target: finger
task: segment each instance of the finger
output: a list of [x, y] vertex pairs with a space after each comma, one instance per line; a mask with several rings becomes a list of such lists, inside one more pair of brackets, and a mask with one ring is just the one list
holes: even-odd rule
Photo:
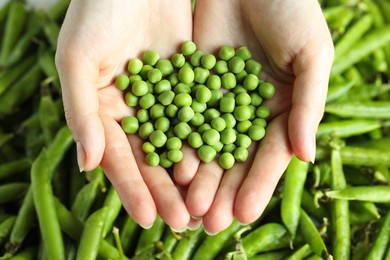
[[[240, 187], [248, 172], [253, 161], [253, 156], [246, 161], [247, 162], [241, 163], [236, 163], [234, 167], [230, 170], [224, 173], [221, 183], [214, 200], [212, 205], [209, 210], [203, 218], [204, 227], [208, 234], [215, 234], [220, 232], [228, 227], [232, 223], [234, 216], [233, 211], [235, 199]], [[254, 142], [251, 146], [249, 150], [250, 154], [254, 156], [254, 151], [257, 146]]]
[[271, 197], [280, 178], [287, 166], [291, 158], [292, 154], [287, 134], [287, 114], [284, 114], [272, 120], [267, 129], [267, 133], [265, 137], [259, 145], [252, 165], [247, 176], [241, 186], [234, 203], [234, 215], [239, 222], [246, 224], [253, 222], [260, 216]]
[[96, 68], [85, 57], [79, 56], [75, 53], [70, 51], [64, 51], [65, 47], [59, 49], [56, 55], [56, 63], [61, 83], [65, 115], [69, 127], [73, 135], [77, 145], [77, 158], [80, 171], [88, 171], [98, 166], [102, 158], [105, 145], [104, 129], [98, 113], [99, 109], [97, 90], [94, 84], [94, 78], [98, 72]]
[[140, 225], [147, 228], [152, 225], [156, 217], [156, 207], [152, 197], [141, 175], [126, 136], [118, 123], [112, 119], [102, 116], [106, 134], [107, 143], [102, 162], [101, 164], [107, 177], [115, 188], [116, 189], [125, 209], [132, 218]]
[[190, 221], [187, 226], [188, 229], [191, 230], [196, 230], [200, 227], [202, 223], [202, 219], [198, 219], [194, 218], [191, 217]]
[[183, 145], [182, 152], [183, 150], [183, 160], [180, 162], [174, 165], [173, 175], [176, 182], [178, 184], [182, 186], [187, 186], [190, 184], [194, 177], [198, 169], [200, 162], [199, 158], [198, 158], [196, 150], [192, 148], [187, 145]]
[[199, 167], [198, 171], [195, 176], [188, 189], [186, 200], [186, 204], [189, 212], [193, 217], [201, 217], [205, 215], [209, 209], [213, 201], [221, 180], [223, 173], [223, 169], [219, 166], [217, 161], [215, 160], [209, 163], [202, 163]]
[[188, 212], [181, 194], [169, 175], [165, 169], [160, 166], [154, 167], [147, 164], [145, 160], [145, 155], [140, 147], [142, 146], [142, 140], [135, 136], [131, 135], [128, 137], [136, 160], [143, 178], [155, 202], [157, 208], [157, 212], [167, 225], [168, 224], [172, 229], [178, 231], [185, 229], [190, 220], [190, 216]]

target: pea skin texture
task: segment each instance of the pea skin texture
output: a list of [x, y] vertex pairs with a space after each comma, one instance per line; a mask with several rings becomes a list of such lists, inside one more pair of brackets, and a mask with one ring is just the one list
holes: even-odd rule
[[167, 145], [168, 150], [180, 150], [182, 147], [182, 142], [180, 138], [176, 137], [172, 137], [168, 138], [168, 139], [166, 143], [166, 147]]
[[230, 169], [234, 166], [235, 160], [234, 156], [230, 153], [225, 152], [221, 154], [219, 158], [219, 164], [222, 168], [226, 170]]
[[218, 131], [214, 129], [207, 129], [202, 135], [202, 137], [205, 143], [209, 145], [213, 145], [220, 141], [220, 135]]
[[149, 137], [150, 142], [156, 147], [159, 148], [165, 145], [167, 138], [163, 131], [159, 130], [156, 130], [152, 132]]
[[132, 116], [128, 116], [123, 119], [121, 123], [123, 130], [128, 134], [134, 134], [138, 131], [139, 125], [139, 123], [136, 117]]
[[148, 50], [144, 52], [143, 57], [144, 62], [149, 65], [154, 66], [156, 64], [160, 57], [157, 51], [153, 50]]
[[196, 51], [196, 46], [194, 42], [190, 41], [186, 41], [182, 44], [181, 51], [185, 56], [193, 55], [192, 54]]
[[160, 161], [160, 159], [159, 155], [155, 152], [150, 152], [149, 154], [148, 152], [145, 159], [147, 163], [151, 166], [155, 166], [154, 167], [159, 165]]
[[202, 145], [198, 150], [197, 152], [200, 159], [202, 161], [206, 163], [208, 163], [212, 161], [216, 156], [217, 151], [216, 153], [215, 149], [208, 145]]
[[138, 74], [141, 70], [143, 66], [143, 62], [139, 59], [138, 58], [134, 58], [130, 60], [128, 64], [128, 71], [129, 73], [134, 75]]
[[132, 93], [136, 96], [141, 96], [145, 95], [148, 91], [148, 86], [146, 82], [141, 80], [133, 83], [132, 88]]
[[198, 148], [202, 146], [203, 144], [203, 140], [201, 135], [197, 132], [192, 132], [188, 137], [188, 141], [189, 145], [193, 148]]
[[117, 87], [121, 90], [125, 90], [129, 85], [130, 81], [128, 76], [126, 75], [118, 75], [116, 79], [116, 82], [115, 83]]

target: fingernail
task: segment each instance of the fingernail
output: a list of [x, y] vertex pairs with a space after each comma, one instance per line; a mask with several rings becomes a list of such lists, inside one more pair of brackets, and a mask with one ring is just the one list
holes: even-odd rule
[[85, 151], [81, 142], [77, 141], [76, 143], [77, 153], [77, 158], [78, 166], [81, 173], [84, 169], [85, 157]]
[[309, 141], [309, 152], [310, 160], [313, 164], [315, 163], [316, 149], [316, 135], [314, 134]]
[[175, 233], [179, 233], [184, 232], [187, 228], [188, 227], [184, 227], [181, 229], [175, 229], [171, 227], [171, 228]]
[[187, 228], [192, 231], [195, 230], [196, 230], [201, 226], [202, 222], [200, 221], [198, 222], [193, 225], [188, 225]]
[[190, 217], [193, 219], [198, 220], [202, 219], [202, 217], [192, 216]]
[[147, 226], [139, 225], [140, 226], [144, 229], [150, 229], [153, 225], [153, 223]]

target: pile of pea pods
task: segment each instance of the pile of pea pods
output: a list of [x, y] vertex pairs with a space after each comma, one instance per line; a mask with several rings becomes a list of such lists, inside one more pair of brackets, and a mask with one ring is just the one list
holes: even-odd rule
[[351, 259], [355, 260], [378, 259], [390, 260], [390, 7], [390, 0], [326, 0], [320, 1], [335, 44], [335, 61], [332, 69], [324, 117], [318, 128], [316, 160], [314, 164], [303, 162], [293, 157], [265, 211], [254, 223], [244, 226], [235, 221], [225, 230], [214, 236], [207, 235], [202, 228], [175, 233], [158, 217], [150, 229], [144, 230], [127, 215], [115, 190], [108, 181], [100, 167], [81, 175], [77, 166], [75, 143], [64, 118], [59, 80], [54, 61], [54, 56], [59, 28], [70, 0], [60, 0], [46, 12], [28, 8], [24, 1], [8, 0], [0, 9], [0, 259], [209, 259]]

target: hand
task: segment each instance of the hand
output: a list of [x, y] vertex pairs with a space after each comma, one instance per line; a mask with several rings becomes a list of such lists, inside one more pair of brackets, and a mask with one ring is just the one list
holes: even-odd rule
[[153, 49], [159, 52], [161, 57], [167, 57], [177, 51], [182, 42], [192, 38], [192, 19], [190, 1], [173, 0], [159, 1], [113, 0], [114, 1], [74, 0], [70, 5], [59, 38], [56, 61], [62, 85], [64, 105], [67, 122], [74, 136], [77, 146], [78, 161], [80, 170], [88, 171], [101, 164], [107, 176], [116, 189], [129, 215], [142, 226], [147, 227], [153, 224], [157, 214], [174, 229], [182, 229], [189, 223], [190, 217], [180, 194], [167, 172], [161, 167], [156, 168], [146, 165], [141, 146], [141, 140], [135, 136], [127, 136], [120, 127], [121, 118], [134, 113], [124, 102], [123, 93], [114, 86], [113, 82], [116, 76], [124, 71], [129, 59], [141, 55], [144, 50]]
[[[181, 175], [175, 173], [175, 180], [182, 185], [189, 185], [186, 197], [186, 204], [191, 216], [202, 217], [205, 229], [210, 233], [216, 233], [228, 227], [235, 216], [242, 223], [251, 223], [261, 215], [293, 154], [305, 161], [315, 161], [315, 132], [323, 114], [329, 75], [333, 60], [333, 44], [319, 5], [316, 1], [307, 0], [303, 1], [282, 0], [272, 1], [246, 0], [213, 1], [207, 0], [197, 0], [194, 21], [194, 40], [199, 48], [205, 52], [215, 52], [221, 45], [248, 46], [254, 57], [262, 63], [263, 67], [262, 77], [276, 85], [276, 96], [265, 103], [272, 111], [265, 138], [258, 145], [253, 145], [251, 156], [245, 164], [237, 164], [230, 170], [224, 172], [216, 163], [196, 165], [194, 156], [177, 167], [181, 170]], [[184, 167], [187, 162], [191, 162], [192, 167]]]

